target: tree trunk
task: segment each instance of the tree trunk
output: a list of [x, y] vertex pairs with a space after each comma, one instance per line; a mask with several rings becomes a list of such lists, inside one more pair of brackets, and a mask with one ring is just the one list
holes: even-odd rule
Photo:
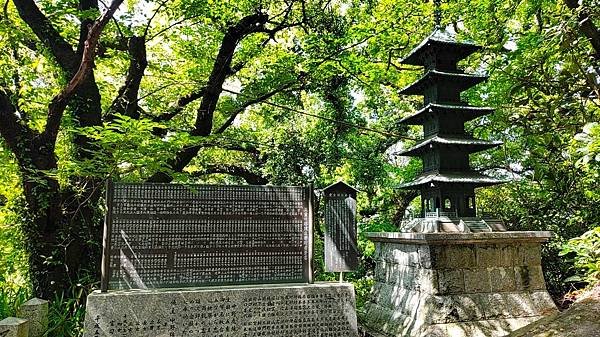
[[393, 218], [393, 223], [399, 228], [402, 222], [406, 210], [410, 205], [413, 199], [414, 199], [419, 195], [419, 191], [413, 190], [398, 190], [396, 194], [395, 203], [395, 210]]
[[60, 188], [58, 181], [47, 174], [47, 170], [53, 170], [57, 168], [57, 161], [53, 154], [53, 149], [46, 144], [37, 144], [37, 138], [28, 144], [20, 144], [24, 150], [18, 157], [22, 175], [22, 182], [24, 194], [27, 205], [24, 228], [29, 256], [30, 277], [32, 282], [34, 295], [41, 298], [50, 299], [55, 292], [65, 286], [66, 280], [66, 270], [61, 262], [60, 255], [61, 240], [59, 234], [62, 227], [63, 219], [61, 208]]

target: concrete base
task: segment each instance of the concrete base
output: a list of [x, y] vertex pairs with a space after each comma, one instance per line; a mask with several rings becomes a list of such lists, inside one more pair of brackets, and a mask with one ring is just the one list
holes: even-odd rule
[[361, 320], [367, 329], [375, 336], [439, 337], [448, 336], [456, 337], [465, 336], [499, 337], [557, 311], [556, 307], [546, 290], [541, 266], [540, 245], [552, 235], [548, 232], [488, 232], [479, 233], [372, 233], [367, 236], [376, 243], [376, 257], [375, 283], [370, 299], [361, 315]]
[[263, 336], [278, 337], [358, 337], [353, 284], [343, 283], [319, 283], [314, 284], [237, 286], [150, 290], [133, 290], [113, 291], [106, 293], [95, 292], [88, 296], [85, 323], [84, 337], [108, 336], [117, 337], [255, 337]]

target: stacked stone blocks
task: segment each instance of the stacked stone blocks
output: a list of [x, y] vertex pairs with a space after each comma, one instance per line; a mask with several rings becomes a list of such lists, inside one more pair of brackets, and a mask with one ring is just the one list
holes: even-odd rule
[[36, 298], [34, 298], [21, 305], [17, 311], [17, 317], [10, 317], [0, 320], [0, 337], [43, 337], [48, 328], [48, 301]]
[[371, 297], [363, 312], [363, 321], [368, 330], [377, 331], [389, 336], [446, 336], [498, 336], [555, 311], [555, 306], [546, 290], [541, 265], [540, 244], [535, 242], [474, 243], [438, 243], [434, 244], [410, 243], [376, 242], [375, 258], [377, 265], [375, 272], [375, 283]]

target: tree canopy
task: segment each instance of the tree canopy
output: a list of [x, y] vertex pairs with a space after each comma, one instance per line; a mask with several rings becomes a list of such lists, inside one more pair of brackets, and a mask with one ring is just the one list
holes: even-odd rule
[[[362, 191], [360, 198], [361, 230], [395, 229], [417, 194], [393, 188], [418, 174], [421, 163], [394, 155], [420, 138], [420, 129], [402, 127], [397, 122], [420, 107], [419, 98], [400, 96], [397, 91], [420, 76], [420, 69], [401, 65], [400, 60], [434, 28], [434, 5], [426, 1], [234, 0], [132, 0], [107, 3], [95, 0], [6, 0], [0, 18], [0, 250], [0, 285], [31, 282], [33, 294], [51, 299], [82, 282], [93, 287], [98, 278], [103, 206], [102, 194], [106, 180], [157, 182], [314, 185], [318, 188], [342, 178]], [[463, 94], [469, 104], [496, 107], [496, 113], [468, 124], [469, 132], [486, 139], [504, 141], [504, 147], [472, 157], [474, 168], [514, 180], [510, 184], [479, 190], [480, 209], [504, 218], [511, 229], [552, 230], [558, 235], [546, 249], [546, 276], [555, 295], [567, 289], [563, 281], [574, 273], [572, 264], [557, 255], [565, 241], [599, 225], [600, 102], [600, 4], [595, 0], [450, 0], [441, 3], [442, 25], [463, 40], [472, 40], [485, 48], [460, 64], [471, 72], [488, 72], [490, 80]], [[363, 242], [365, 257], [363, 274], [369, 272], [368, 244]]]

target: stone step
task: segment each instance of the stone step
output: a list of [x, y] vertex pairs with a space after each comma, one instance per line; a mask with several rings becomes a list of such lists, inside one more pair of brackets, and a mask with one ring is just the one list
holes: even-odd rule
[[491, 229], [484, 220], [463, 220], [464, 224], [469, 228], [471, 232], [491, 232]]
[[502, 231], [502, 232], [507, 230], [504, 224], [504, 223], [501, 219], [493, 218], [485, 218], [484, 220], [489, 227], [494, 231]]

